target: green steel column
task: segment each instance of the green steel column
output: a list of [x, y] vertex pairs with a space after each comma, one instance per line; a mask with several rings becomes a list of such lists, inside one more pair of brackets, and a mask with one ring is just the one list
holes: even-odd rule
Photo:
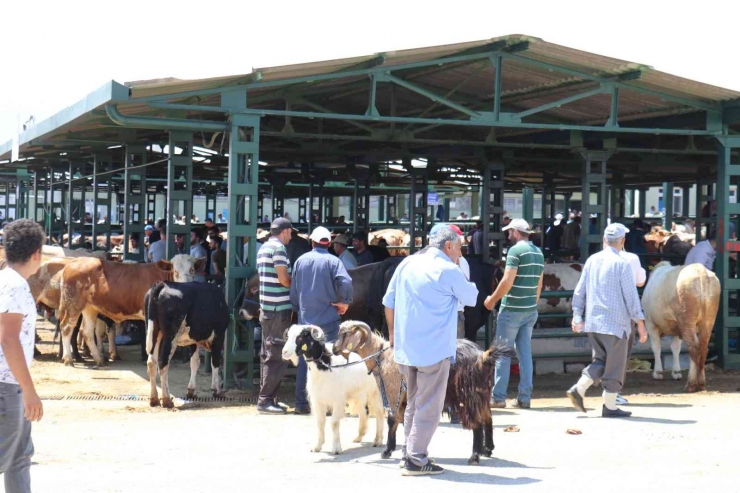
[[[166, 230], [168, 238], [166, 244], [166, 259], [171, 259], [175, 250], [175, 244], [174, 239], [177, 234], [184, 234], [188, 237], [192, 226], [191, 222], [193, 195], [192, 183], [193, 177], [193, 133], [171, 131], [169, 135], [168, 150], [169, 150], [167, 188]], [[186, 225], [176, 224], [173, 219], [175, 213], [179, 216], [184, 215], [186, 219]], [[181, 148], [181, 154], [176, 153], [177, 148]]]
[[73, 161], [69, 161], [69, 177], [66, 194], [67, 202], [66, 200], [67, 212], [66, 216], [68, 241], [67, 247], [70, 249], [74, 249], [72, 241], [73, 239], [73, 234], [75, 230], [74, 223], [74, 213], [73, 209], [74, 203], [73, 198], [74, 194], [73, 190], [74, 184], [74, 178], [75, 164]]
[[410, 174], [411, 182], [411, 187], [409, 201], [409, 216], [410, 252], [413, 254], [416, 250], [416, 238], [420, 238], [422, 247], [427, 244], [427, 204], [428, 182], [428, 168], [414, 168], [411, 164], [411, 158], [403, 158], [403, 165]]
[[639, 198], [639, 218], [645, 218], [647, 213], [647, 188], [641, 188], [638, 190]]
[[[245, 289], [247, 280], [255, 274], [257, 218], [260, 118], [252, 115], [234, 114], [231, 118], [231, 127], [229, 143], [229, 171], [228, 175], [229, 199], [228, 233], [226, 280], [226, 300], [232, 312], [232, 320], [226, 338], [224, 356], [224, 385], [228, 385], [236, 377], [233, 366], [237, 363], [245, 363], [247, 367], [246, 381], [242, 385], [251, 389], [253, 376], [253, 332], [251, 328], [245, 330], [242, 323], [235, 318], [233, 314], [239, 310], [236, 304], [240, 293]], [[222, 102], [232, 107], [246, 107], [246, 91], [222, 94]], [[245, 241], [248, 241], [248, 265], [244, 265], [242, 258]]]
[[33, 210], [33, 215], [32, 217], [35, 222], [40, 222], [43, 218], [43, 214], [41, 214], [41, 218], [40, 220], [39, 207], [39, 177], [40, 171], [34, 171], [33, 174], [33, 182], [32, 182], [34, 202], [32, 210]]
[[327, 223], [335, 216], [334, 211], [334, 199], [331, 195], [323, 198], [324, 204], [324, 208], [323, 206], [324, 212], [323, 223]]
[[281, 190], [282, 186], [273, 185], [271, 195], [272, 193], [272, 219], [279, 217], [283, 217], [284, 213], [284, 204], [283, 193]]
[[534, 215], [534, 189], [530, 187], [524, 187], [522, 190], [523, 214], [523, 218], [530, 224], [530, 228], [533, 223]]
[[616, 222], [624, 222], [628, 215], [626, 209], [626, 198], [627, 192], [625, 189], [623, 175], [614, 173], [611, 188], [609, 214], [611, 221]]
[[[606, 182], [607, 174], [606, 163], [612, 153], [608, 151], [585, 151], [580, 153], [584, 161], [584, 167], [582, 191], [582, 208], [581, 256], [580, 261], [585, 262], [589, 255], [590, 245], [598, 245], [602, 243], [602, 233], [606, 226], [607, 205]], [[596, 214], [598, 234], [589, 234], [591, 214]], [[591, 192], [595, 189], [597, 197], [595, 205], [591, 203]]]
[[353, 222], [353, 232], [363, 231], [368, 232], [370, 213], [369, 209], [370, 199], [370, 182], [369, 177], [366, 173], [362, 173], [360, 170], [356, 170], [354, 180], [354, 194], [352, 198], [354, 206], [353, 211], [351, 211]]
[[216, 210], [217, 208], [217, 195], [216, 186], [213, 184], [206, 184], [205, 188], [206, 190], [205, 201], [206, 199], [206, 217], [204, 219], [210, 218], [215, 224], [217, 221], [218, 214]]
[[690, 214], [690, 193], [691, 187], [684, 185], [682, 188], [682, 209], [681, 216], [687, 218], [688, 218]]
[[[144, 251], [143, 242], [145, 223], [144, 211], [146, 206], [146, 168], [130, 169], [146, 164], [146, 149], [139, 145], [126, 145], [124, 180], [124, 211], [123, 228], [124, 234], [123, 255], [125, 260], [131, 260], [144, 261]], [[133, 233], [138, 233], [139, 239], [139, 246], [138, 253], [130, 252], [130, 238]]]
[[740, 314], [730, 315], [730, 291], [737, 293], [740, 288], [740, 279], [730, 278], [730, 270], [729, 253], [740, 251], [738, 243], [729, 237], [729, 225], [732, 215], [740, 214], [740, 203], [729, 203], [731, 183], [735, 183], [740, 174], [740, 162], [733, 161], [732, 150], [740, 148], [740, 137], [721, 137], [718, 152], [718, 172], [717, 185], [715, 191], [717, 203], [717, 252], [715, 270], [722, 286], [722, 291], [719, 310], [715, 324], [715, 342], [719, 357], [719, 365], [725, 369], [740, 369], [740, 354], [737, 347], [731, 351], [729, 342], [730, 338], [737, 340], [740, 327]]
[[572, 193], [565, 193], [564, 196], [564, 218], [567, 224], [567, 222], [569, 218], [569, 214], [570, 210]]
[[495, 241], [492, 260], [494, 263], [503, 257], [503, 246], [506, 236], [501, 230], [503, 221], [504, 205], [504, 182], [505, 164], [501, 161], [491, 161], [484, 157], [482, 168], [484, 173], [482, 178], [482, 189], [480, 200], [482, 207], [481, 220], [483, 224], [483, 252], [476, 252], [484, 262], [491, 258], [490, 242]]
[[674, 188], [672, 182], [663, 182], [663, 199], [664, 203], [665, 213], [663, 224], [664, 229], [670, 231], [672, 228], [673, 220], [674, 198]]

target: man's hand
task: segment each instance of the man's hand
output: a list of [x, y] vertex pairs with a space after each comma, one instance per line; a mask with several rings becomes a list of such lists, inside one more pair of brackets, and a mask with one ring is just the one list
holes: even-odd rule
[[484, 302], [484, 305], [487, 310], [492, 311], [494, 307], [495, 304], [493, 300], [493, 295], [491, 295], [486, 298]]
[[584, 322], [576, 323], [577, 322], [572, 322], [572, 330], [577, 333], [579, 333], [583, 331], [584, 326]]
[[350, 305], [343, 303], [333, 303], [332, 305], [336, 307], [339, 314], [340, 315], [344, 315]]
[[639, 337], [639, 341], [640, 343], [644, 343], [647, 341], [648, 337], [647, 331], [643, 321], [638, 321], [637, 324], [638, 333]]
[[30, 392], [22, 392], [22, 398], [25, 412], [24, 415], [27, 420], [32, 422], [36, 421], [37, 422], [41, 420], [43, 416], [43, 406], [41, 401], [35, 390]]

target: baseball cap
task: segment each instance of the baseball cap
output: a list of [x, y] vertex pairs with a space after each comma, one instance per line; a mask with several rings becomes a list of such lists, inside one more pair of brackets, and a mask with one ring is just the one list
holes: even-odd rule
[[292, 224], [287, 218], [279, 217], [272, 221], [270, 228], [270, 232], [272, 235], [276, 235], [287, 229], [292, 229]]
[[526, 220], [519, 218], [511, 220], [512, 221], [508, 225], [502, 228], [502, 231], [506, 231], [511, 229], [515, 229], [521, 232], [528, 234], [532, 234], [529, 224]]
[[430, 231], [429, 236], [433, 236], [437, 234], [441, 229], [445, 227], [451, 230], [451, 231], [459, 236], [463, 236], [463, 232], [457, 225], [451, 224], [438, 223], [434, 225]]
[[145, 227], [145, 231], [151, 231], [153, 230], [153, 226], [151, 225], [146, 225]]
[[630, 230], [620, 223], [612, 223], [606, 227], [604, 231], [604, 237], [608, 239], [620, 239], [624, 237]]
[[310, 236], [310, 239], [315, 242], [321, 244], [329, 244], [331, 240], [331, 233], [326, 228], [322, 226], [318, 226], [318, 227], [314, 229]]
[[332, 243], [336, 243], [342, 245], [347, 246], [351, 243], [350, 242], [348, 238], [345, 234], [339, 234], [332, 242]]

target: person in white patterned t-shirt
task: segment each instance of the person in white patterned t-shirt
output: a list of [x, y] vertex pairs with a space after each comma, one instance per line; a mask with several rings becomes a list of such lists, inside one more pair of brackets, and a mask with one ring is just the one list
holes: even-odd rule
[[30, 465], [34, 450], [31, 438], [31, 422], [40, 420], [43, 415], [43, 406], [34, 386], [29, 370], [33, 358], [35, 337], [36, 306], [26, 279], [38, 272], [42, 260], [41, 251], [45, 238], [43, 230], [33, 220], [21, 219], [10, 224], [5, 228], [3, 241], [7, 266], [0, 273], [0, 472], [4, 477], [5, 491], [9, 493], [30, 492]]

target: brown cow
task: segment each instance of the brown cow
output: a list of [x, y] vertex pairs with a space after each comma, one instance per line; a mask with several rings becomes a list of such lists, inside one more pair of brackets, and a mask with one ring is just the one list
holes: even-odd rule
[[176, 267], [181, 264], [179, 257], [190, 257], [185, 255], [177, 255], [172, 262], [160, 261], [155, 264], [124, 264], [91, 258], [80, 259], [67, 265], [62, 271], [60, 284], [61, 294], [59, 315], [64, 347], [63, 362], [68, 365], [72, 364], [70, 341], [74, 327], [79, 317], [83, 317], [82, 332], [97, 365], [101, 366], [104, 362], [99, 350], [93, 342], [93, 335], [98, 314], [102, 314], [117, 323], [127, 320], [144, 320], [143, 300], [146, 293], [157, 281], [185, 281], [192, 280], [193, 271], [197, 268], [195, 258], [188, 267], [186, 272]]
[[682, 340], [687, 344], [690, 358], [689, 378], [686, 387], [686, 391], [693, 392], [705, 389], [705, 374], [704, 369], [709, 340], [712, 332], [719, 306], [721, 290], [719, 281], [715, 274], [700, 264], [672, 267], [669, 262], [660, 262], [653, 271], [642, 297], [646, 328], [650, 337], [655, 359], [653, 378], [663, 379], [662, 370], [660, 336], [674, 336], [671, 346], [673, 354], [672, 377], [677, 380], [681, 379], [679, 356]]

